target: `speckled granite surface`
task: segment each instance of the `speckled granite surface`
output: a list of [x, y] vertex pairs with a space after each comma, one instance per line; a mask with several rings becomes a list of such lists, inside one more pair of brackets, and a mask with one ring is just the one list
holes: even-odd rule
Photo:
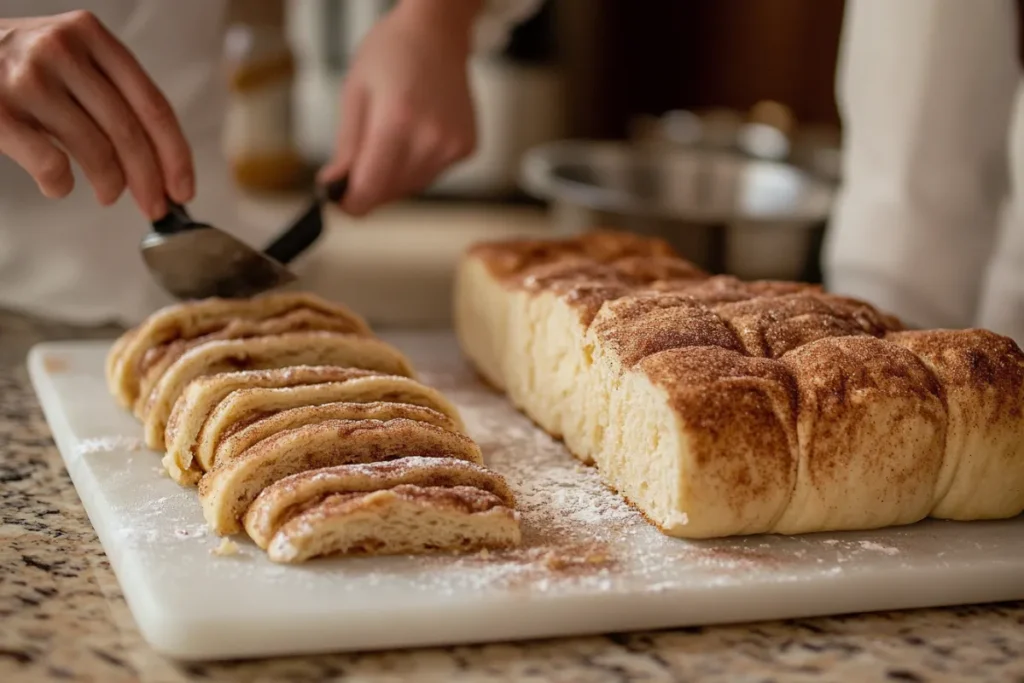
[[101, 548], [62, 465], [20, 364], [29, 345], [42, 339], [111, 335], [111, 330], [76, 330], [0, 314], [0, 682], [59, 680], [118, 682], [239, 681], [557, 681], [561, 682], [684, 681], [993, 681], [1024, 683], [1024, 603], [922, 611], [509, 644], [352, 655], [335, 655], [182, 666], [158, 656], [141, 640]]

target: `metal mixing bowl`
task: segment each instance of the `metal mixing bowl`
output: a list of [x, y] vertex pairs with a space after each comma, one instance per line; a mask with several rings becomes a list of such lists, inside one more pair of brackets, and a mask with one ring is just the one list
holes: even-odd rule
[[536, 147], [525, 154], [520, 172], [525, 191], [551, 202], [558, 232], [575, 233], [596, 227], [617, 228], [666, 239], [686, 257], [714, 272], [726, 272], [747, 278], [803, 278], [834, 200], [834, 185], [786, 163], [749, 158], [731, 151], [711, 148], [582, 141], [563, 141]]

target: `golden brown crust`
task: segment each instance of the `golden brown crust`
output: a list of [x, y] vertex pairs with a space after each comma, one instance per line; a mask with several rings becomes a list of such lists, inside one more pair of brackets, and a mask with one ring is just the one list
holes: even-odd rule
[[746, 282], [731, 276], [720, 275], [697, 281], [689, 280], [665, 280], [652, 283], [650, 289], [660, 291], [688, 295], [709, 306], [725, 303], [743, 301], [760, 297], [775, 297], [790, 294], [822, 291], [819, 286], [804, 283], [775, 281], [760, 281]]
[[[801, 347], [783, 357], [781, 363], [792, 371], [800, 392], [801, 420], [814, 421], [814, 447], [806, 463], [812, 480], [837, 480], [849, 469], [848, 453], [841, 445], [851, 442], [855, 435], [847, 432], [868, 421], [867, 412], [873, 408], [860, 397], [869, 391], [872, 396], [896, 399], [889, 402], [895, 411], [888, 418], [893, 425], [912, 419], [923, 420], [939, 431], [945, 431], [944, 393], [938, 379], [916, 355], [901, 346], [868, 336], [821, 339]], [[878, 445], [880, 449], [902, 452], [908, 447], [896, 432], [888, 443]], [[885, 468], [887, 463], [898, 459], [880, 451], [873, 454], [878, 468]], [[911, 469], [891, 475], [914, 481], [918, 470]], [[918, 463], [921, 468], [936, 468], [936, 462], [923, 459]]]
[[[1011, 338], [983, 329], [957, 330], [897, 331], [888, 335], [887, 339], [942, 367], [944, 384], [949, 388], [963, 386], [991, 389], [998, 395], [1009, 398], [1018, 396], [1024, 383], [1024, 352]], [[1014, 400], [1012, 407], [1018, 415], [1024, 407]]]
[[[674, 413], [684, 417], [687, 424], [689, 445], [696, 467], [713, 471], [715, 481], [725, 483], [716, 489], [730, 508], [739, 514], [746, 507], [778, 491], [786, 492], [793, 487], [796, 464], [796, 442], [797, 386], [789, 370], [776, 361], [750, 357], [725, 349], [705, 346], [673, 349], [646, 357], [635, 368], [664, 391]], [[757, 454], [756, 477], [752, 476], [751, 454]]]
[[757, 298], [715, 306], [714, 310], [732, 329], [741, 341], [746, 352], [759, 357], [780, 358], [786, 353], [815, 340], [830, 337], [865, 335], [880, 337], [893, 330], [893, 322], [869, 305], [852, 299], [817, 293], [800, 293], [767, 298]]
[[710, 277], [707, 273], [695, 265], [678, 257], [662, 256], [629, 256], [612, 261], [611, 266], [622, 275], [642, 284], [648, 284], [656, 281], [697, 282]]
[[688, 347], [717, 347], [733, 351], [743, 351], [740, 342], [729, 328], [717, 315], [690, 297], [655, 293], [643, 293], [606, 302], [591, 325], [592, 335], [604, 348], [616, 354], [624, 368], [629, 368], [647, 356], [670, 349]]
[[945, 391], [950, 393], [967, 389], [972, 395], [986, 395], [986, 403], [964, 403], [961, 410], [969, 428], [993, 427], [992, 421], [1019, 424], [1024, 408], [1020, 398], [1024, 393], [1024, 353], [1012, 339], [987, 330], [986, 329], [903, 331], [890, 334], [887, 339], [917, 355], [941, 378]]
[[559, 240], [525, 240], [479, 243], [470, 248], [469, 253], [482, 261], [492, 275], [501, 280], [515, 276], [527, 268], [564, 259], [568, 257], [582, 257], [598, 263], [609, 263], [616, 260], [636, 256], [644, 257], [653, 256], [676, 257], [674, 250], [664, 241], [625, 233], [597, 230], [576, 237]]

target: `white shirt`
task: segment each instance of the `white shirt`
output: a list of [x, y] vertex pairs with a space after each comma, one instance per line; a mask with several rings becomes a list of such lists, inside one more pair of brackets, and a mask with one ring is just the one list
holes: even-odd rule
[[831, 290], [864, 298], [920, 327], [985, 327], [1024, 342], [1024, 105], [1020, 93], [1021, 70], [1017, 42], [1017, 2], [1013, 0], [847, 0], [838, 87], [845, 139], [844, 185], [830, 225], [825, 252], [826, 285]]
[[[76, 323], [137, 322], [170, 299], [155, 286], [139, 255], [138, 244], [150, 227], [127, 193], [111, 208], [100, 207], [79, 168], [75, 165], [76, 187], [69, 197], [56, 201], [43, 198], [32, 179], [10, 159], [0, 155], [0, 306]], [[220, 147], [227, 93], [221, 66], [228, 0], [0, 0], [0, 17], [51, 15], [83, 8], [92, 11], [129, 48], [175, 108], [194, 153], [197, 177], [197, 198], [188, 207], [196, 218], [225, 229], [256, 246], [263, 246], [274, 236], [240, 224], [237, 209], [238, 195]], [[474, 29], [477, 50], [498, 48], [507, 37], [509, 27], [535, 10], [541, 0], [489, 0]]]

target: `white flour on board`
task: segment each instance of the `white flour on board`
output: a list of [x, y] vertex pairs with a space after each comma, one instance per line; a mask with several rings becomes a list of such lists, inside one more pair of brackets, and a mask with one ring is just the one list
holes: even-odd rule
[[[436, 366], [413, 359], [423, 370], [420, 379], [441, 391], [459, 408], [470, 436], [480, 444], [487, 465], [504, 476], [515, 493], [524, 536], [523, 547], [509, 551], [493, 551], [468, 555], [317, 559], [299, 567], [275, 565], [244, 536], [236, 537], [241, 556], [209, 556], [217, 571], [244, 579], [290, 583], [298, 590], [322, 590], [339, 586], [384, 587], [399, 579], [409, 588], [450, 596], [507, 587], [533, 592], [560, 590], [611, 591], [623, 582], [656, 593], [695, 583], [711, 586], [758, 580], [789, 581], [797, 574], [785, 570], [798, 565], [826, 577], [838, 575], [857, 565], [859, 559], [898, 556], [900, 548], [871, 540], [843, 540], [809, 537], [750, 537], [691, 542], [664, 536], [602, 482], [595, 469], [578, 463], [564, 448], [514, 409], [505, 398], [485, 387], [463, 366], [445, 362]], [[137, 527], [125, 531], [136, 542], [166, 545], [169, 553], [177, 543], [199, 543], [210, 549], [220, 542], [196, 516], [198, 505], [194, 490], [175, 489], [175, 495], [154, 499], [134, 510]], [[175, 531], [159, 535], [154, 531], [160, 516], [174, 515]]]

